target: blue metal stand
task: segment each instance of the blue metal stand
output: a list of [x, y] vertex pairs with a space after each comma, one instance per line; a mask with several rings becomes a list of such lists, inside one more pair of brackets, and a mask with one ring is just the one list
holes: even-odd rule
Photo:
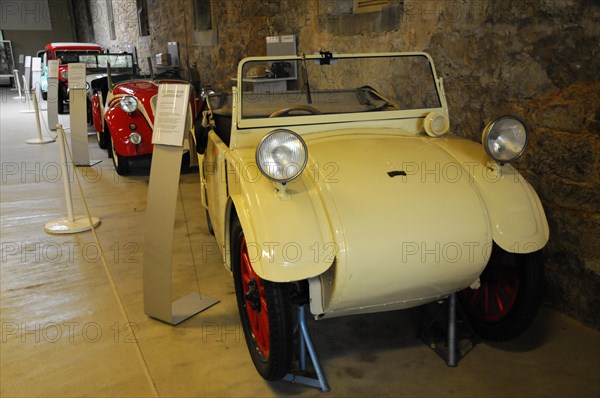
[[[444, 326], [446, 333], [436, 333], [436, 328], [437, 324], [444, 324], [443, 307], [439, 312], [427, 326], [420, 336], [421, 340], [426, 344], [442, 358], [444, 359], [448, 367], [457, 367], [458, 361], [462, 358], [480, 342], [467, 320], [466, 316], [457, 302], [456, 293], [452, 293], [446, 302], [448, 308], [447, 321]], [[461, 327], [460, 334], [457, 333], [457, 326]], [[461, 319], [457, 320], [457, 311]]]
[[291, 373], [287, 374], [282, 380], [297, 383], [312, 387], [319, 388], [324, 392], [331, 391], [319, 362], [316, 351], [312, 343], [307, 326], [306, 320], [305, 309], [305, 305], [298, 305], [298, 329], [300, 344], [299, 362], [300, 370], [304, 372], [307, 368], [306, 357], [307, 350], [314, 368], [316, 374], [316, 378], [313, 378]]

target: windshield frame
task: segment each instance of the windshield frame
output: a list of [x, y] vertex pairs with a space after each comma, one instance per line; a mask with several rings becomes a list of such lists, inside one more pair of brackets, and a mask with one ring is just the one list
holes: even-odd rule
[[311, 115], [280, 118], [271, 118], [265, 117], [255, 118], [243, 117], [243, 95], [242, 90], [244, 66], [248, 63], [253, 62], [286, 61], [296, 61], [300, 62], [304, 60], [312, 62], [326, 59], [324, 53], [297, 56], [293, 55], [285, 56], [247, 57], [243, 59], [238, 66], [236, 83], [233, 88], [233, 96], [235, 117], [237, 121], [237, 127], [241, 129], [250, 128], [273, 127], [336, 123], [345, 123], [355, 121], [375, 121], [414, 118], [423, 118], [431, 112], [436, 111], [448, 113], [447, 103], [443, 89], [442, 78], [438, 78], [433, 60], [429, 54], [424, 52], [387, 52], [383, 53], [341, 54], [326, 53], [330, 61], [341, 59], [412, 57], [419, 56], [427, 58], [431, 71], [434, 84], [440, 103], [440, 107], [435, 108], [388, 110], [384, 112], [366, 112]]

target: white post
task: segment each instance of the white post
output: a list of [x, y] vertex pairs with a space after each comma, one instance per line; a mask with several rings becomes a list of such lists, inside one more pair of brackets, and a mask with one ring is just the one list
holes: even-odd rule
[[73, 203], [70, 184], [70, 177], [66, 152], [66, 142], [65, 133], [62, 125], [58, 124], [56, 126], [59, 148], [59, 155], [61, 164], [61, 168], [67, 208], [67, 217], [60, 218], [45, 224], [44, 228], [47, 233], [58, 234], [69, 234], [87, 231], [94, 227], [100, 226], [100, 221], [97, 217], [74, 215], [73, 207]]
[[68, 220], [72, 222], [75, 220], [74, 216], [73, 207], [72, 194], [70, 186], [70, 177], [66, 153], [65, 138], [65, 134], [64, 130], [61, 125], [57, 125], [57, 133], [59, 149], [59, 155], [61, 171], [61, 174], [63, 178], [63, 183], [64, 189], [67, 208]]
[[13, 72], [14, 79], [16, 88], [18, 92], [18, 97], [14, 97], [14, 99], [17, 99], [18, 98], [21, 102], [22, 100], [21, 83], [19, 77], [19, 73], [18, 69], [14, 69]]
[[32, 113], [35, 111], [31, 109], [31, 95], [28, 84], [27, 80], [24, 75], [23, 78], [23, 89], [25, 96], [27, 104], [28, 109], [26, 110], [22, 110], [19, 112], [24, 113]]
[[37, 129], [37, 138], [34, 138], [26, 140], [26, 143], [31, 144], [41, 144], [50, 143], [56, 141], [52, 138], [44, 138], [42, 135], [40, 119], [39, 110], [36, 93], [35, 89], [32, 90], [34, 101], [34, 108], [36, 117]]

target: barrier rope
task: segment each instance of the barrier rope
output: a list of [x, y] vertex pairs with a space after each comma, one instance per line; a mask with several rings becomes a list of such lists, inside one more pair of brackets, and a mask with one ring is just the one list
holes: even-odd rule
[[[75, 180], [84, 205], [85, 211], [89, 221], [95, 242], [98, 248], [104, 269], [121, 313], [128, 325], [132, 324], [116, 287], [114, 280], [110, 271], [106, 257], [99, 240], [86, 199], [85, 198], [79, 177], [77, 172], [74, 169]], [[131, 328], [131, 332], [134, 338], [136, 350], [145, 375], [152, 391], [154, 397], [160, 397], [154, 381], [150, 373], [147, 362], [140, 347], [134, 328]], [[74, 164], [73, 157], [67, 140], [65, 140], [66, 149], [71, 163]], [[64, 128], [62, 133], [64, 135]]]

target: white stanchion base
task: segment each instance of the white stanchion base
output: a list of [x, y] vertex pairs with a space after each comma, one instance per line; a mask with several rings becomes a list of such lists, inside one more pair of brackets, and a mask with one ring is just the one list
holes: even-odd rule
[[91, 160], [90, 159], [89, 164], [83, 164], [85, 163], [80, 164], [78, 163], [74, 163], [75, 166], [80, 167], [91, 167], [103, 161], [101, 160]]
[[34, 110], [21, 110], [20, 113], [33, 113], [36, 111]]
[[42, 139], [37, 138], [33, 138], [26, 140], [26, 143], [29, 144], [42, 144], [55, 142], [55, 140], [54, 138], [46, 137], [42, 137]]
[[12, 98], [15, 99], [21, 100], [24, 98], [22, 97], [16, 96]]
[[[92, 226], [88, 217], [86, 216], [75, 216], [75, 218], [73, 221], [66, 217], [51, 221], [45, 224], [44, 228], [45, 232], [52, 234], [70, 234], [82, 232], [86, 231], [91, 230]], [[101, 221], [96, 217], [91, 217], [91, 220], [94, 227], [100, 226]]]

